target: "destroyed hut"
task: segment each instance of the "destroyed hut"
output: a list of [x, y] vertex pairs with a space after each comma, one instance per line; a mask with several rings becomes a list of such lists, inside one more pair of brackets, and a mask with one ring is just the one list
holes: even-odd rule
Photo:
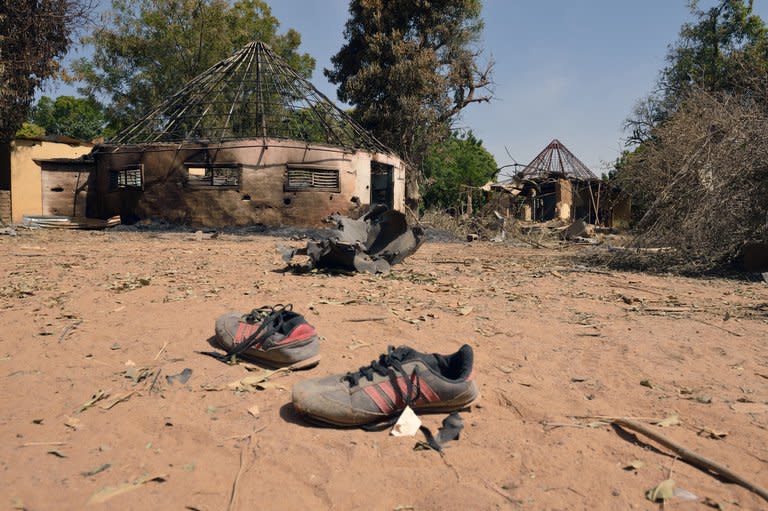
[[92, 154], [87, 203], [87, 216], [107, 218], [120, 214], [124, 223], [150, 219], [200, 226], [292, 225], [311, 226], [332, 213], [349, 214], [352, 210], [372, 204], [382, 204], [399, 211], [404, 210], [405, 166], [401, 160], [296, 72], [267, 45], [255, 41], [198, 76], [110, 142], [97, 146]]
[[507, 181], [491, 185], [491, 189], [504, 192], [510, 196], [510, 207], [514, 207], [519, 218], [526, 221], [542, 222], [558, 219], [568, 222], [583, 220], [589, 223], [622, 228], [628, 227], [630, 216], [630, 205], [629, 198], [619, 190], [599, 178], [579, 159], [556, 138], [550, 143], [528, 164]]

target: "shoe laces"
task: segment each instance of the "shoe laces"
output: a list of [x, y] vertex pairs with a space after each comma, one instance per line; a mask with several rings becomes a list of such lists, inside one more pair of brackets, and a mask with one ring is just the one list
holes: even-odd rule
[[264, 306], [252, 309], [251, 312], [243, 316], [242, 320], [249, 324], [253, 324], [260, 323], [256, 331], [236, 346], [228, 354], [231, 356], [237, 356], [255, 345], [261, 344], [274, 333], [279, 331], [285, 321], [285, 312], [292, 312], [292, 304], [277, 304], [273, 306]]
[[403, 376], [406, 386], [405, 394], [397, 383], [393, 387], [400, 396], [406, 405], [410, 406], [422, 395], [418, 373], [418, 367], [416, 367], [410, 376], [402, 365], [403, 361], [413, 352], [410, 348], [404, 347], [394, 348], [393, 346], [389, 346], [386, 354], [380, 355], [379, 359], [373, 361], [367, 366], [361, 367], [356, 371], [347, 373], [342, 379], [350, 383], [350, 386], [357, 386], [362, 378], [373, 381], [374, 373], [384, 376], [389, 376], [396, 379], [399, 375]]

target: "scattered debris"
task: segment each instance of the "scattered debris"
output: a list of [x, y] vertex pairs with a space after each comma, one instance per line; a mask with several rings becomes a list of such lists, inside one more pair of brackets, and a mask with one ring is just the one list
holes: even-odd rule
[[422, 422], [412, 409], [410, 406], [406, 406], [390, 432], [391, 435], [397, 437], [414, 436], [421, 426]]
[[52, 441], [50, 442], [29, 442], [21, 444], [19, 447], [27, 447], [48, 446], [61, 446], [69, 444], [63, 441]]
[[675, 480], [670, 479], [666, 479], [653, 488], [648, 490], [646, 493], [646, 498], [653, 502], [668, 500], [674, 497], [674, 493], [676, 486]]
[[637, 422], [623, 418], [612, 418], [611, 423], [617, 426], [642, 434], [663, 446], [671, 450], [681, 459], [697, 467], [718, 475], [721, 478], [739, 485], [759, 495], [768, 502], [768, 490], [753, 483], [740, 476], [725, 466], [710, 460], [692, 451], [685, 448], [650, 428]]
[[133, 390], [123, 395], [118, 397], [108, 404], [102, 407], [102, 409], [107, 410], [111, 409], [119, 403], [126, 401], [137, 391]]
[[655, 423], [656, 426], [661, 427], [668, 427], [675, 426], [680, 424], [679, 416], [675, 414]]
[[92, 397], [77, 409], [76, 408], [75, 413], [81, 413], [86, 410], [92, 407], [97, 403], [102, 400], [108, 398], [110, 394], [108, 391], [98, 390]]
[[428, 428], [422, 425], [420, 429], [424, 434], [426, 438], [426, 442], [417, 442], [413, 449], [419, 450], [430, 449], [443, 453], [443, 445], [449, 441], [458, 440], [460, 433], [464, 427], [463, 420], [458, 412], [453, 412], [442, 421], [442, 426], [439, 428], [437, 436], [434, 436]]
[[60, 451], [58, 450], [48, 450], [47, 453], [59, 458], [66, 458], [67, 456]]
[[764, 403], [746, 402], [735, 402], [730, 405], [731, 409], [739, 413], [753, 414], [768, 413], [768, 404]]
[[123, 483], [116, 486], [103, 488], [92, 495], [87, 504], [97, 504], [105, 502], [114, 497], [137, 489], [149, 482], [157, 482], [161, 483], [167, 481], [167, 475], [145, 475], [132, 481]]
[[699, 436], [705, 436], [711, 439], [719, 440], [725, 438], [728, 434], [728, 432], [715, 430], [708, 428], [704, 427], [698, 432]]
[[92, 469], [82, 472], [81, 473], [82, 476], [87, 477], [91, 477], [100, 473], [110, 468], [112, 464], [108, 463], [104, 463]]
[[391, 266], [400, 262], [415, 252], [423, 242], [424, 231], [419, 227], [409, 227], [405, 215], [401, 212], [389, 209], [385, 206], [380, 205], [375, 207], [360, 220], [356, 220], [340, 215], [332, 215], [328, 221], [336, 225], [336, 230], [330, 238], [318, 241], [309, 241], [305, 249], [279, 248], [286, 262], [290, 262], [295, 255], [307, 255], [310, 259], [302, 265], [293, 265], [294, 269], [305, 272], [315, 269], [322, 269], [379, 273], [388, 273]]
[[256, 405], [254, 405], [249, 408], [248, 409], [248, 413], [254, 417], [258, 418], [260, 413], [260, 408]]
[[190, 378], [193, 372], [191, 368], [185, 368], [181, 373], [173, 375], [166, 375], [166, 380], [169, 384], [173, 384], [176, 380], [181, 384], [185, 384]]
[[152, 367], [142, 367], [128, 366], [128, 369], [122, 372], [125, 378], [131, 379], [134, 385], [136, 385], [141, 382], [149, 378], [155, 374], [156, 370]]
[[105, 220], [103, 219], [80, 217], [62, 216], [45, 216], [23, 215], [24, 225], [47, 228], [72, 229], [94, 230], [103, 229], [120, 225], [121, 219], [119, 215], [111, 217]]
[[627, 464], [623, 467], [623, 470], [628, 471], [637, 471], [645, 465], [643, 461], [637, 460], [633, 460], [633, 461]]
[[150, 285], [151, 281], [151, 277], [146, 277], [136, 276], [129, 273], [124, 275], [117, 274], [112, 275], [113, 279], [108, 288], [117, 292], [121, 292], [133, 290]]
[[211, 391], [224, 390], [228, 389], [240, 392], [249, 392], [265, 390], [269, 388], [274, 388], [282, 390], [288, 390], [283, 386], [267, 381], [271, 378], [281, 374], [286, 374], [291, 372], [290, 368], [285, 367], [273, 370], [263, 370], [258, 374], [250, 374], [238, 380], [231, 382], [225, 387], [204, 387], [204, 390]]

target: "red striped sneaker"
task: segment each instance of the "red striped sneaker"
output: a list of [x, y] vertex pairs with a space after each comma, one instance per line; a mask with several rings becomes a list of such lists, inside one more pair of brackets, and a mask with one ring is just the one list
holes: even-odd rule
[[295, 411], [317, 421], [340, 426], [357, 426], [383, 422], [396, 417], [408, 405], [416, 412], [449, 412], [465, 407], [479, 395], [473, 376], [473, 351], [469, 345], [464, 345], [455, 353], [448, 355], [424, 354], [405, 346], [394, 348], [390, 346], [387, 353], [369, 365], [353, 372], [304, 381], [294, 385], [292, 399]]
[[319, 363], [319, 340], [315, 328], [306, 321], [302, 315], [292, 311], [292, 305], [285, 306], [281, 305], [260, 307], [245, 315], [234, 313], [225, 314], [217, 319], [215, 329], [215, 343], [226, 352], [228, 357], [234, 356], [249, 359], [275, 367], [289, 367], [299, 369], [311, 367]]

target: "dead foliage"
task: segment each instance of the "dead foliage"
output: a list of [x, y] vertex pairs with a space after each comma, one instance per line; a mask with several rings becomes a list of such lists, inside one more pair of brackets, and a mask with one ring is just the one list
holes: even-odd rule
[[656, 271], [672, 271], [686, 273], [701, 273], [724, 269], [736, 261], [745, 243], [765, 240], [768, 236], [768, 136], [768, 87], [764, 87], [760, 97], [714, 94], [699, 90], [693, 92], [678, 111], [654, 133], [654, 139], [642, 145], [632, 156], [626, 168], [619, 177], [621, 186], [641, 202], [648, 204], [648, 209], [637, 226], [639, 234], [631, 245], [636, 248], [663, 247], [671, 249], [656, 252], [640, 251], [622, 251], [611, 259], [614, 266]]

